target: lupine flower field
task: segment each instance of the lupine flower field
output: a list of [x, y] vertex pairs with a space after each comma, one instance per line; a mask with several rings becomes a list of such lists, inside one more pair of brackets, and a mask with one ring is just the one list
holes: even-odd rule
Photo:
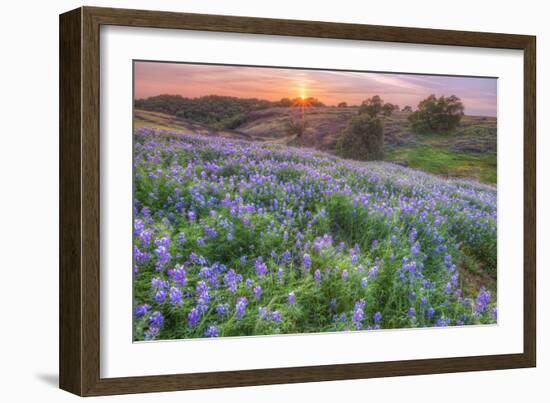
[[[158, 129], [140, 128], [134, 132], [134, 340], [153, 340], [344, 331], [374, 331], [380, 329], [456, 326], [497, 323], [496, 290], [483, 283], [483, 279], [496, 279], [496, 188], [474, 182], [446, 179], [384, 162], [355, 162], [306, 148], [296, 148], [266, 143], [169, 132]], [[469, 281], [472, 272], [478, 273], [475, 281]]]

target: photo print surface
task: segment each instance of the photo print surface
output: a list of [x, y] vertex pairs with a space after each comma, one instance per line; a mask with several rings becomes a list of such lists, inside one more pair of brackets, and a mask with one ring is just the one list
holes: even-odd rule
[[359, 331], [497, 324], [497, 78], [139, 61], [134, 61], [133, 130], [133, 320], [135, 341]]

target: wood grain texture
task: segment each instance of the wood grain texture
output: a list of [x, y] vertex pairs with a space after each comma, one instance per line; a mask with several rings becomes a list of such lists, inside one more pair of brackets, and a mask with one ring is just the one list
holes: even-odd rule
[[[536, 208], [535, 85], [535, 40], [534, 36], [470, 32], [272, 19], [83, 7], [60, 15], [60, 387], [75, 394], [85, 396], [271, 384], [319, 381], [531, 367], [536, 364], [535, 278]], [[524, 274], [524, 353], [516, 354], [335, 365], [121, 378], [100, 378], [100, 272], [99, 263], [100, 249], [99, 213], [100, 199], [99, 70], [100, 25], [112, 25], [327, 38], [514, 49], [524, 50]]]
[[524, 48], [524, 356], [531, 366], [536, 366], [536, 41], [535, 37], [529, 37]]
[[81, 197], [81, 90], [81, 10], [78, 9], [60, 16], [59, 87], [60, 96], [59, 113], [60, 136], [59, 141], [59, 179], [60, 183], [59, 204], [59, 265], [59, 328], [60, 338], [59, 343], [60, 387], [76, 394], [81, 394], [82, 360], [81, 353], [83, 349], [82, 340], [81, 282], [82, 278], [81, 255], [81, 227], [80, 223], [81, 211], [80, 201]]

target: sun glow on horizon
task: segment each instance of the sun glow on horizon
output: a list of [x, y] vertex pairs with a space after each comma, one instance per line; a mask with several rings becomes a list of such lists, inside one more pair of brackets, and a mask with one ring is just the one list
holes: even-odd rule
[[300, 85], [299, 90], [299, 98], [301, 98], [301, 100], [305, 100], [307, 97], [306, 90], [304, 85]]
[[449, 76], [403, 75], [390, 73], [315, 71], [278, 68], [251, 67], [216, 65], [202, 65], [148, 62], [137, 62], [135, 68], [135, 90], [134, 95], [136, 99], [168, 94], [192, 98], [210, 95], [216, 95], [243, 98], [257, 98], [275, 102], [285, 98], [296, 104], [316, 100], [326, 105], [335, 106], [343, 101], [350, 105], [360, 105], [362, 101], [374, 95], [380, 95], [384, 101], [402, 106], [414, 106], [432, 93], [444, 95], [455, 94], [464, 100], [467, 114], [496, 116], [496, 80], [484, 78], [469, 78]]

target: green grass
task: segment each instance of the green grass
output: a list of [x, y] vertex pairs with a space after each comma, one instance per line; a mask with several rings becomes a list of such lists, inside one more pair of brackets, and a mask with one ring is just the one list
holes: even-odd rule
[[474, 177], [485, 183], [496, 184], [496, 167], [497, 165], [496, 154], [479, 154], [449, 151], [444, 148], [440, 147], [422, 144], [422, 145], [413, 146], [394, 150], [387, 153], [385, 159], [389, 161], [407, 161], [410, 167], [420, 169], [432, 173], [440, 175], [458, 177]]
[[416, 134], [411, 140], [395, 146], [386, 147], [385, 160], [392, 161], [406, 161], [410, 167], [420, 169], [432, 173], [445, 176], [468, 178], [475, 178], [484, 183], [496, 184], [497, 176], [496, 135], [496, 121], [480, 121], [467, 122], [454, 132], [442, 134]]

